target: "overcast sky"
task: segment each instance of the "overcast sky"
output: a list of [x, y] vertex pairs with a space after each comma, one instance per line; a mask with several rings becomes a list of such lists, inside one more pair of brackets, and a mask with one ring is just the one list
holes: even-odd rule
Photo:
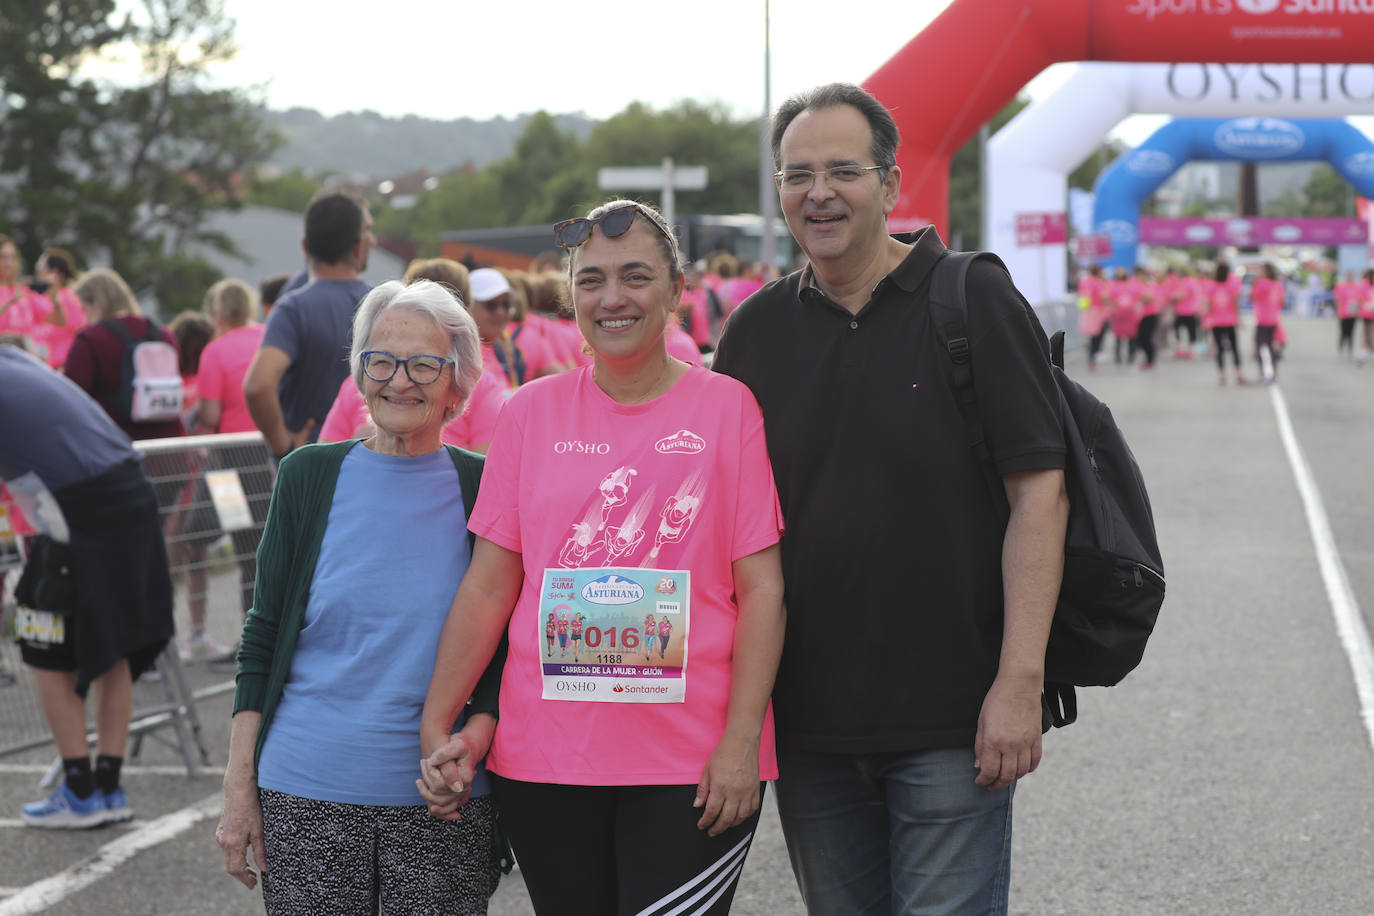
[[[415, 114], [435, 118], [513, 116], [543, 108], [553, 112], [582, 111], [598, 119], [610, 116], [637, 99], [661, 108], [683, 99], [724, 101], [737, 116], [753, 116], [764, 108], [764, 0], [693, 0], [689, 4], [644, 0], [481, 0], [334, 0], [321, 4], [283, 0], [226, 0], [242, 50], [238, 60], [218, 75], [231, 85], [265, 82], [271, 107], [310, 106], [328, 115], [368, 108], [389, 115]], [[950, 0], [867, 0], [853, 4], [824, 0], [772, 0], [771, 9], [773, 104], [795, 91], [833, 80], [863, 81], [946, 7]]]

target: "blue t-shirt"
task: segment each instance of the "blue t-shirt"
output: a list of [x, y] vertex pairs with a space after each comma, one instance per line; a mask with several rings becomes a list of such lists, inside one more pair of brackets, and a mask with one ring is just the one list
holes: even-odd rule
[[279, 348], [292, 359], [278, 387], [278, 395], [286, 425], [293, 431], [301, 429], [309, 418], [316, 421], [309, 440], [316, 441], [325, 418], [349, 372], [348, 361], [352, 322], [356, 308], [372, 287], [365, 281], [318, 279], [279, 299], [269, 315], [262, 345]]
[[11, 345], [0, 345], [0, 479], [13, 479], [34, 471], [51, 492], [99, 476], [121, 463], [137, 457], [128, 437], [87, 392], [31, 355]]
[[[290, 673], [260, 756], [258, 779], [260, 787], [311, 799], [354, 804], [402, 806], [424, 804], [415, 786], [420, 762], [420, 717], [432, 672], [440, 633], [470, 556], [466, 528], [466, 512], [456, 470], [446, 449], [418, 457], [388, 457], [357, 444], [343, 461]], [[486, 775], [480, 770], [474, 796], [487, 792]]]

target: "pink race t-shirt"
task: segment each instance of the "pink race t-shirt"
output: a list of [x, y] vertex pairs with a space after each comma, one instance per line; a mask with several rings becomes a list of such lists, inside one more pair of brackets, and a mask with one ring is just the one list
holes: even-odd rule
[[673, 319], [668, 325], [665, 336], [665, 344], [668, 354], [680, 360], [699, 366], [702, 362], [701, 353], [693, 338]]
[[371, 417], [364, 398], [358, 388], [351, 374], [344, 379], [320, 429], [318, 442], [338, 442], [354, 438], [362, 426], [371, 426]]
[[[695, 785], [726, 724], [736, 618], [732, 562], [778, 543], [782, 524], [758, 406], [747, 388], [735, 380], [694, 366], [668, 393], [641, 405], [620, 405], [596, 386], [589, 368], [540, 379], [513, 394], [501, 415], [469, 526], [474, 533], [523, 556], [524, 582], [509, 624], [509, 651], [501, 686], [501, 718], [487, 763], [491, 770], [511, 779], [577, 785]], [[680, 657], [686, 694], [682, 702], [596, 702], [543, 698], [543, 620], [540, 607], [545, 570], [561, 571], [624, 567], [690, 571], [690, 591], [685, 641], [674, 634], [669, 653]], [[759, 765], [762, 780], [777, 773], [771, 707], [762, 730]]]
[[690, 317], [690, 335], [692, 339], [699, 347], [709, 344], [711, 335], [708, 295], [706, 288], [700, 286], [694, 289], [684, 289], [680, 301], [681, 307], [686, 308]]
[[474, 448], [485, 449], [492, 441], [499, 416], [506, 401], [507, 391], [500, 377], [484, 370], [470, 397], [464, 411], [456, 416], [446, 424], [440, 435], [444, 443], [470, 449]]
[[26, 286], [0, 286], [0, 306], [14, 299], [0, 314], [0, 333], [12, 333], [27, 336], [31, 336], [34, 329], [38, 327], [54, 306], [47, 297], [33, 291]]
[[1359, 317], [1366, 319], [1374, 319], [1374, 287], [1366, 281], [1361, 284], [1361, 297], [1359, 305]]
[[1336, 303], [1338, 317], [1343, 319], [1356, 317], [1360, 306], [1367, 297], [1369, 290], [1369, 285], [1363, 281], [1353, 281], [1337, 284], [1333, 291], [1333, 297]]
[[1202, 288], [1206, 281], [1196, 277], [1186, 277], [1180, 279], [1177, 289], [1178, 298], [1174, 305], [1175, 314], [1179, 316], [1191, 316], [1197, 313], [1199, 300], [1202, 294]]
[[[46, 360], [51, 367], [58, 368], [64, 364], [72, 343], [78, 331], [87, 324], [84, 310], [76, 296], [69, 288], [63, 287], [56, 291], [57, 302], [66, 321], [65, 326], [55, 326], [44, 320], [35, 324], [31, 330], [30, 335], [41, 351], [46, 352]], [[50, 307], [48, 314], [52, 312]]]
[[263, 338], [266, 328], [265, 324], [252, 324], [231, 330], [207, 344], [201, 355], [199, 374], [199, 395], [201, 400], [217, 400], [222, 408], [218, 432], [225, 433], [256, 431], [256, 427], [249, 413], [242, 390], [244, 378]]
[[518, 324], [513, 323], [507, 328], [512, 344], [522, 352], [525, 367], [524, 381], [528, 382], [556, 365], [560, 362], [545, 340], [536, 320], [535, 326], [530, 326], [527, 319], [526, 323]]
[[1280, 281], [1262, 278], [1255, 281], [1251, 292], [1252, 306], [1256, 324], [1262, 326], [1275, 326], [1279, 321], [1285, 298], [1284, 286]]
[[1213, 282], [1210, 298], [1209, 327], [1233, 327], [1237, 324], [1238, 316], [1236, 305], [1236, 291], [1233, 284], [1229, 282]]
[[560, 317], [555, 320], [554, 326], [557, 333], [563, 336], [565, 350], [571, 354], [574, 366], [590, 366], [594, 362], [591, 354], [584, 351], [586, 347], [586, 343], [574, 318]]
[[[576, 335], [576, 345], [571, 337], [564, 332], [561, 321], [554, 315], [545, 313], [531, 312], [526, 321], [527, 325], [531, 323], [538, 329], [546, 346], [559, 362], [568, 368], [576, 364], [576, 351], [581, 347], [581, 335]], [[571, 326], [576, 331], [575, 323]]]
[[1166, 296], [1166, 292], [1161, 283], [1150, 281], [1140, 281], [1140, 316], [1156, 315], [1161, 312]]

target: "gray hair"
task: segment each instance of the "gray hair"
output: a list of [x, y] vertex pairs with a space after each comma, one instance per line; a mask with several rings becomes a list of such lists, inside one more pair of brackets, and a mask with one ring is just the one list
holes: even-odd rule
[[802, 113], [846, 104], [859, 111], [867, 121], [871, 132], [870, 153], [876, 165], [884, 167], [879, 176], [885, 179], [888, 171], [895, 163], [900, 138], [896, 123], [886, 108], [873, 96], [861, 87], [848, 83], [838, 82], [820, 86], [792, 96], [779, 107], [772, 120], [771, 133], [771, 150], [775, 169], [781, 169], [781, 144], [782, 136], [795, 118]]
[[377, 286], [361, 301], [354, 318], [349, 364], [355, 384], [362, 391], [365, 377], [360, 356], [368, 347], [371, 335], [377, 321], [382, 314], [392, 308], [406, 308], [427, 315], [449, 339], [449, 358], [453, 360], [452, 386], [459, 399], [456, 413], [460, 413], [474, 390], [483, 370], [479, 337], [475, 322], [454, 293], [441, 284], [428, 280], [417, 280], [409, 285], [393, 280]]

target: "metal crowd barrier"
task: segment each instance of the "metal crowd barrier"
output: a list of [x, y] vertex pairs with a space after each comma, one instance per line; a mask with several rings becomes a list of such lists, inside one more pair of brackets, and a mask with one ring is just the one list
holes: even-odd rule
[[[138, 441], [134, 445], [157, 494], [175, 595], [178, 634], [157, 659], [152, 674], [137, 681], [128, 757], [138, 757], [145, 737], [176, 749], [191, 776], [212, 760], [201, 733], [196, 702], [234, 689], [232, 660], [225, 658], [222, 665], [183, 663], [178, 644], [185, 636], [191, 601], [205, 601], [206, 618], [221, 634], [237, 634], [252, 595], [258, 543], [267, 513], [275, 471], [269, 451], [259, 433], [240, 433]], [[13, 589], [24, 559], [23, 537], [6, 537], [6, 520], [0, 512], [0, 573], [6, 574], [0, 628], [0, 757], [51, 744], [51, 735], [13, 639]], [[52, 783], [59, 771], [59, 760], [42, 781]], [[93, 720], [87, 726], [94, 741]]]

